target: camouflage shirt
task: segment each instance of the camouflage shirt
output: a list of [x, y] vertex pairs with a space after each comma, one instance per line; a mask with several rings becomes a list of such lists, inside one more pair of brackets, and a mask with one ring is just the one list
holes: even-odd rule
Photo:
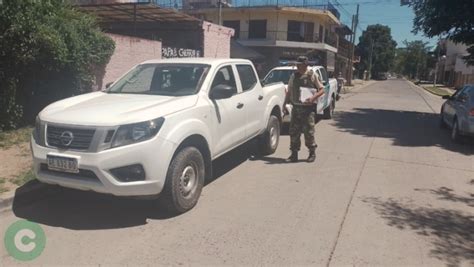
[[289, 101], [292, 105], [303, 106], [312, 105], [310, 104], [305, 104], [300, 101], [300, 93], [301, 95], [300, 87], [307, 87], [314, 88], [319, 91], [323, 86], [317, 74], [313, 70], [309, 69], [302, 75], [297, 71], [291, 75], [288, 84]]

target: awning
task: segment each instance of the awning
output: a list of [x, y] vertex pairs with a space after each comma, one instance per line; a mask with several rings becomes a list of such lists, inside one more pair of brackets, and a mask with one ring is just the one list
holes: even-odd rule
[[265, 56], [252, 49], [242, 45], [236, 41], [235, 40], [231, 40], [231, 58], [242, 58], [252, 60], [256, 60], [263, 59], [266, 57]]

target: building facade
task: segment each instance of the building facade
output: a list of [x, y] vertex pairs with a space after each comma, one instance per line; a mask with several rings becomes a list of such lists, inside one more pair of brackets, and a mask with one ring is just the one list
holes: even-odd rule
[[312, 63], [325, 66], [330, 73], [336, 70], [336, 57], [338, 50], [338, 36], [335, 30], [340, 27], [339, 14], [333, 6], [327, 5], [328, 1], [314, 1], [326, 4], [304, 6], [302, 3], [311, 1], [290, 1], [293, 3], [303, 2], [295, 7], [285, 3], [289, 1], [234, 1], [229, 5], [225, 6], [220, 9], [213, 6], [213, 2], [201, 0], [197, 6], [196, 1], [184, 0], [184, 6], [188, 9], [184, 10], [199, 19], [216, 23], [222, 22], [224, 26], [235, 30], [234, 38], [239, 44], [253, 49], [265, 57], [264, 71], [291, 61], [302, 55], [308, 56]]
[[207, 22], [181, 12], [173, 5], [161, 5], [160, 1], [112, 0], [73, 0], [72, 2], [81, 10], [97, 17], [100, 27], [116, 42], [116, 48], [110, 62], [104, 71], [100, 71], [97, 80], [97, 89], [103, 88], [105, 84], [116, 79], [120, 75], [135, 65], [146, 60], [162, 58], [195, 57], [230, 58], [230, 42], [234, 33], [233, 29]]
[[459, 43], [457, 44], [450, 40], [442, 40], [440, 43], [441, 50], [445, 52], [444, 57], [439, 57], [438, 78], [438, 82], [442, 83], [448, 86], [455, 87], [459, 88], [466, 84], [474, 84], [474, 66], [468, 66], [464, 61], [463, 57], [468, 54], [467, 49], [468, 48], [465, 44]]

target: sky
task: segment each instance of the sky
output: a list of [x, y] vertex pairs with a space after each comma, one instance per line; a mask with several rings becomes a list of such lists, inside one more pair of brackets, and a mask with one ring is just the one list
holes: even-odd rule
[[413, 20], [415, 16], [411, 7], [405, 6], [400, 6], [400, 0], [336, 0], [338, 1], [331, 0], [341, 5], [337, 7], [341, 15], [342, 22], [350, 27], [351, 23], [351, 16], [356, 13], [357, 2], [360, 4], [359, 11], [359, 26], [357, 30], [356, 45], [359, 41], [359, 36], [361, 35], [362, 31], [366, 29], [368, 25], [380, 23], [379, 24], [390, 26], [393, 38], [397, 43], [398, 47], [403, 47], [403, 41], [406, 40], [410, 41], [417, 40], [422, 40], [429, 43], [429, 45], [434, 46], [437, 40], [424, 37], [421, 32], [416, 35], [412, 33]]

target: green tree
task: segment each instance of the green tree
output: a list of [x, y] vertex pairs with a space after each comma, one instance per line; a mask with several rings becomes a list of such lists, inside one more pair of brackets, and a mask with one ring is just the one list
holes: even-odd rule
[[434, 66], [436, 60], [433, 53], [430, 51], [431, 47], [429, 47], [427, 42], [419, 41], [421, 40], [413, 41], [409, 42], [405, 40], [403, 43], [405, 47], [397, 49], [396, 53], [394, 69], [396, 72], [401, 73], [410, 77], [414, 79], [428, 79], [430, 71]]
[[13, 0], [3, 0], [0, 12], [0, 130], [15, 128], [23, 122], [31, 122], [39, 110], [51, 102], [65, 97], [90, 91], [98, 70], [105, 68], [114, 50], [114, 43], [112, 39], [102, 33], [92, 17], [81, 12], [75, 10], [61, 0], [42, 1], [28, 0], [17, 1]]
[[427, 37], [444, 36], [457, 43], [465, 43], [468, 47], [468, 55], [464, 59], [468, 65], [474, 65], [474, 0], [458, 0], [454, 1], [440, 0], [412, 0], [410, 4], [414, 11], [415, 15], [413, 30], [414, 33], [423, 32]]
[[394, 61], [395, 51], [397, 44], [393, 39], [391, 35], [391, 29], [387, 26], [378, 24], [374, 25], [369, 25], [365, 31], [364, 31], [359, 39], [359, 43], [356, 48], [358, 53], [361, 57], [361, 61], [358, 67], [360, 73], [366, 70], [370, 72], [372, 76], [376, 76], [377, 73], [386, 72], [392, 67]]

